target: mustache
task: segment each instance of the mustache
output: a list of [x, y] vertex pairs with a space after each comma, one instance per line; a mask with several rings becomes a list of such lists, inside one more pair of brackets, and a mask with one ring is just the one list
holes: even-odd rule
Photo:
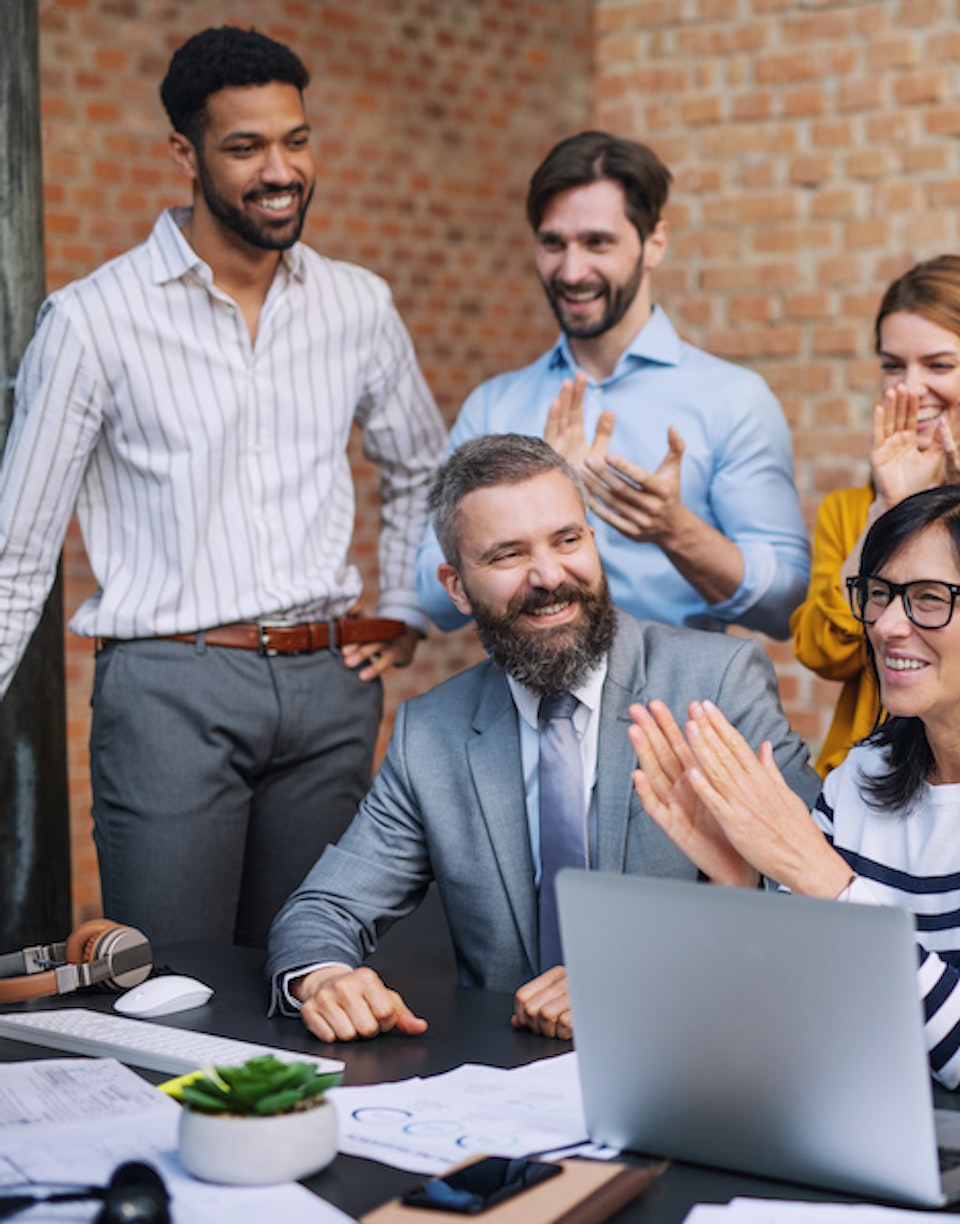
[[[510, 601], [501, 616], [496, 614], [480, 601], [473, 601], [474, 616], [481, 643], [494, 662], [509, 675], [538, 693], [571, 691], [579, 686], [587, 674], [610, 648], [616, 629], [616, 615], [605, 576], [601, 575], [596, 590], [576, 579], [566, 581], [551, 589], [534, 589]], [[561, 625], [536, 629], [520, 620], [522, 613], [534, 611], [571, 599], [577, 599], [576, 613]]]
[[288, 184], [269, 183], [244, 194], [244, 200], [249, 201], [266, 196], [285, 195], [295, 195], [302, 198], [303, 194], [303, 184], [299, 182], [292, 182]]
[[592, 598], [592, 593], [586, 584], [572, 583], [563, 583], [551, 590], [535, 589], [522, 595], [515, 596], [507, 606], [507, 616], [512, 620], [524, 614], [534, 612], [558, 603], [581, 601], [588, 597]]
[[563, 280], [558, 277], [553, 277], [550, 282], [551, 290], [556, 294], [562, 294], [566, 292], [574, 292], [609, 293], [609, 286], [607, 282], [599, 279], [591, 281], [581, 282], [574, 284]]

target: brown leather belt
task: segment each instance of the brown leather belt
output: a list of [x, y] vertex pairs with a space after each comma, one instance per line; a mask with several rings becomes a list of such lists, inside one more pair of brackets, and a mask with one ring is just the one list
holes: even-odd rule
[[[191, 643], [202, 640], [206, 645], [253, 650], [268, 656], [280, 654], [306, 654], [333, 647], [389, 640], [400, 636], [408, 630], [404, 622], [388, 619], [345, 617], [326, 622], [287, 623], [266, 621], [224, 625], [196, 633], [172, 634], [153, 639]], [[98, 649], [121, 639], [98, 639]]]

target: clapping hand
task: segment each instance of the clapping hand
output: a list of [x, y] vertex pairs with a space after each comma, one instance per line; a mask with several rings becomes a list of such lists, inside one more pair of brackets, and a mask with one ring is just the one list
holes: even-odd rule
[[917, 426], [919, 411], [919, 394], [901, 383], [885, 392], [883, 399], [875, 408], [871, 457], [871, 471], [878, 499], [884, 509], [891, 508], [910, 495], [946, 483], [957, 483], [960, 479], [960, 448], [957, 441], [956, 408], [941, 416], [929, 446], [922, 448], [918, 445]]
[[762, 875], [777, 880], [800, 894], [836, 898], [850, 881], [850, 868], [824, 838], [802, 801], [787, 785], [775, 762], [770, 742], [764, 742], [756, 753], [712, 702], [692, 702], [683, 736], [664, 703], [630, 707], [635, 726], [629, 729], [641, 768], [634, 775], [635, 788], [646, 810], [674, 842], [713, 882], [754, 886]]
[[591, 454], [586, 457], [587, 474], [585, 480], [589, 507], [599, 517], [635, 541], [656, 543], [667, 551], [671, 550], [680, 520], [687, 514], [681, 499], [681, 461], [685, 445], [678, 432], [671, 426], [668, 430], [668, 451], [656, 470], [651, 472], [618, 456], [607, 455], [600, 459]]
[[600, 463], [605, 457], [615, 423], [614, 413], [607, 411], [600, 414], [593, 442], [588, 444], [585, 433], [583, 403], [588, 381], [584, 373], [578, 372], [573, 380], [565, 379], [558, 394], [551, 403], [546, 422], [544, 440], [568, 462], [581, 476], [585, 475], [585, 466], [588, 458]]
[[668, 707], [661, 701], [653, 700], [648, 707], [638, 704], [629, 707], [633, 723], [628, 732], [640, 766], [633, 774], [634, 786], [646, 812], [701, 871], [715, 883], [749, 886], [757, 884], [758, 874], [748, 861], [736, 850], [712, 813], [710, 804], [699, 800], [694, 784], [697, 763]]

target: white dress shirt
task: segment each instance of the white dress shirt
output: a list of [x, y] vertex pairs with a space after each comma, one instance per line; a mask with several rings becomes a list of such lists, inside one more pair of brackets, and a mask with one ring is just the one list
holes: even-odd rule
[[300, 243], [284, 253], [262, 309], [255, 344], [237, 304], [213, 284], [213, 273], [187, 243], [180, 229], [190, 210], [174, 209], [161, 214], [148, 241], [47, 299], [18, 375], [12, 424], [0, 470], [0, 694], [5, 690], [42, 610], [74, 505], [99, 591], [78, 610], [70, 626], [81, 635], [132, 638], [190, 632], [226, 623], [282, 616], [298, 620], [327, 619], [347, 613], [362, 592], [359, 572], [347, 559], [355, 518], [355, 494], [346, 448], [354, 422], [363, 429], [364, 453], [380, 467], [382, 496], [378, 614], [425, 626], [416, 593], [415, 555], [426, 517], [427, 488], [443, 453], [445, 431], [386, 283], [365, 269], [325, 258]]
[[[573, 716], [574, 728], [579, 742], [584, 781], [583, 792], [586, 804], [589, 835], [589, 861], [595, 863], [597, 831], [595, 792], [597, 774], [600, 710], [602, 691], [607, 672], [607, 657], [602, 662], [572, 694], [580, 702]], [[528, 826], [535, 868], [535, 879], [538, 886], [541, 868], [539, 849], [540, 806], [539, 801], [539, 708], [542, 696], [508, 676], [507, 682], [519, 714], [520, 742]]]

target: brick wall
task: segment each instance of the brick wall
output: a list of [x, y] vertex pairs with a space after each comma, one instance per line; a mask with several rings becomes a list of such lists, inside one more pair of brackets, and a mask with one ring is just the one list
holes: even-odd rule
[[[304, 237], [324, 252], [368, 266], [388, 279], [415, 340], [425, 373], [449, 422], [472, 387], [495, 372], [528, 362], [546, 346], [555, 331], [534, 279], [522, 204], [530, 170], [557, 139], [588, 124], [591, 108], [591, 4], [583, 0], [214, 0], [198, 6], [188, 0], [39, 0], [48, 285], [57, 288], [145, 238], [160, 208], [188, 201], [187, 189], [168, 161], [167, 125], [156, 91], [173, 49], [204, 24], [250, 24], [294, 46], [313, 73], [307, 101], [320, 177]], [[99, 891], [91, 835], [87, 748], [92, 661], [90, 646], [67, 633], [68, 723], [76, 918], [99, 913]], [[471, 632], [425, 642], [413, 667], [388, 679], [386, 731], [397, 702], [478, 658]], [[375, 588], [377, 477], [353, 446], [358, 485], [356, 556]], [[65, 598], [69, 614], [93, 586], [75, 527], [65, 550]]]
[[[781, 398], [793, 431], [798, 483], [810, 524], [825, 491], [867, 479], [868, 419], [878, 383], [871, 322], [886, 284], [918, 259], [960, 249], [960, 70], [960, 32], [956, 0], [700, 0], [682, 5], [669, 0], [599, 0], [595, 7], [595, 116], [598, 126], [645, 140], [656, 148], [677, 175], [669, 211], [674, 236], [667, 262], [658, 273], [657, 295], [688, 340], [761, 372]], [[813, 744], [818, 744], [829, 721], [838, 688], [797, 665], [787, 644], [768, 644], [778, 670], [785, 707], [794, 725]]]
[[[876, 381], [869, 326], [883, 286], [916, 259], [959, 248], [960, 32], [956, 0], [887, 0], [880, 3], [810, 0], [422, 0], [209, 0], [200, 10], [186, 0], [40, 0], [49, 284], [59, 286], [144, 237], [161, 206], [185, 200], [184, 186], [168, 165], [157, 87], [172, 49], [202, 23], [250, 22], [297, 47], [315, 75], [308, 99], [321, 175], [306, 238], [328, 253], [365, 264], [387, 276], [415, 338], [424, 368], [448, 421], [469, 389], [486, 376], [530, 360], [554, 332], [533, 276], [521, 205], [528, 173], [555, 139], [592, 123], [651, 142], [675, 171], [671, 253], [657, 280], [657, 296], [689, 340], [759, 370], [779, 393], [794, 432], [798, 481], [810, 521], [825, 490], [865, 479], [868, 416]], [[68, 700], [77, 915], [96, 913], [98, 898], [89, 829], [86, 747], [90, 651], [68, 637]], [[788, 646], [770, 644], [787, 710], [798, 729], [816, 746], [826, 727], [836, 690], [795, 665]], [[467, 632], [426, 642], [414, 667], [388, 683], [388, 708], [477, 657]], [[370, 570], [376, 541], [376, 481], [358, 453], [358, 559]], [[90, 588], [79, 542], [72, 532], [65, 555], [68, 610]]]

